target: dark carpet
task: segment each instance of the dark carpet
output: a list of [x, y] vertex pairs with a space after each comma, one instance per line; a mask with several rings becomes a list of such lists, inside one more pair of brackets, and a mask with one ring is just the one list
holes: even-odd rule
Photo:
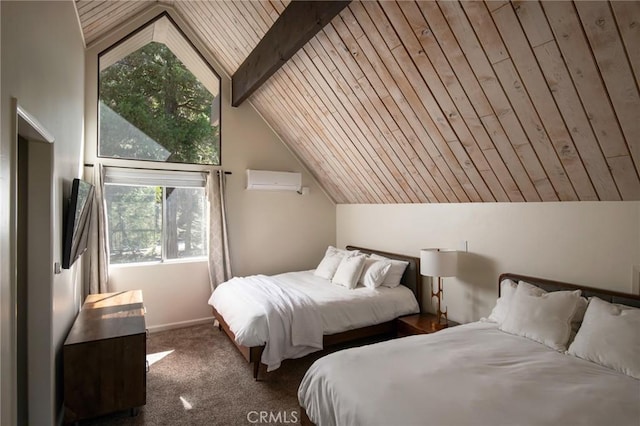
[[[137, 416], [131, 417], [127, 411], [79, 423], [85, 425], [219, 425], [281, 424], [286, 425], [299, 424], [297, 389], [304, 374], [313, 362], [328, 351], [319, 352], [297, 360], [285, 360], [278, 370], [268, 373], [262, 370], [260, 381], [254, 381], [251, 368], [225, 334], [212, 325], [201, 325], [186, 328], [151, 334], [147, 344], [148, 359], [152, 360], [155, 354], [168, 353], [161, 359], [153, 363], [147, 376], [147, 404], [141, 408]], [[274, 421], [259, 422], [261, 412], [266, 412], [261, 419]]]

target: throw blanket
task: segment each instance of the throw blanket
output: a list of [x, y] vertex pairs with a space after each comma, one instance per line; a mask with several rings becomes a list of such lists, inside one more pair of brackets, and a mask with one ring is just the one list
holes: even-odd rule
[[[314, 351], [322, 349], [323, 333], [322, 320], [314, 301], [291, 285], [264, 275], [258, 275], [242, 278], [233, 278], [217, 287], [211, 297], [210, 302], [214, 307], [217, 299], [232, 296], [243, 303], [249, 303], [260, 306], [264, 310], [269, 337], [266, 343], [261, 360], [267, 367], [267, 371], [272, 371], [279, 368], [282, 360], [302, 357]], [[243, 330], [234, 330], [233, 324], [229, 321], [229, 326], [236, 336], [236, 341], [242, 345], [241, 335]], [[237, 309], [244, 309], [241, 305]]]

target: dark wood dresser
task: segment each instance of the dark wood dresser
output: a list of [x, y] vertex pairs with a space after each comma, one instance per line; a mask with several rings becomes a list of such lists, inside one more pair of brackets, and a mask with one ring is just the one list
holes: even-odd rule
[[123, 292], [96, 294], [88, 296], [70, 331], [63, 348], [65, 422], [73, 422], [122, 410], [132, 410], [132, 414], [137, 413], [137, 409], [146, 404], [146, 337], [145, 314], [141, 290]]

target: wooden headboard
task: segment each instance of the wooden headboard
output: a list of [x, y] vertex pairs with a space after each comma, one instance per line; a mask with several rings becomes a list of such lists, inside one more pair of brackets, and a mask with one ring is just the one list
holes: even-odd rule
[[420, 260], [419, 258], [372, 249], [353, 246], [347, 246], [346, 250], [358, 250], [364, 253], [371, 254], [373, 253], [392, 259], [400, 260], [409, 262], [400, 283], [409, 288], [415, 294], [421, 312], [423, 312], [422, 299], [422, 277], [420, 273]]
[[516, 282], [521, 280], [534, 285], [548, 291], [573, 290], [579, 289], [582, 290], [582, 296], [586, 297], [590, 297], [594, 296], [606, 301], [613, 303], [621, 304], [640, 308], [640, 295], [629, 294], [600, 289], [562, 282], [510, 273], [505, 273], [500, 275], [498, 282], [498, 293], [500, 296], [500, 283], [505, 279], [510, 279]]

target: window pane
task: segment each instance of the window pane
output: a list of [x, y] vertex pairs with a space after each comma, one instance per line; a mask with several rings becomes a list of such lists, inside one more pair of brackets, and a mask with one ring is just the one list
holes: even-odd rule
[[207, 219], [206, 214], [204, 188], [166, 188], [166, 259], [173, 259], [206, 256], [207, 251], [206, 226]]
[[110, 252], [110, 262], [114, 264], [157, 261], [161, 261], [162, 231], [162, 187], [135, 186], [105, 185], [105, 196], [107, 208], [109, 242]]
[[[143, 31], [114, 47], [99, 57], [99, 132], [98, 155], [104, 157], [184, 163], [220, 165], [220, 110], [219, 77], [210, 70], [187, 42], [169, 42], [182, 35], [167, 38], [166, 44], [152, 41], [145, 43], [144, 36], [147, 32]], [[162, 19], [150, 25], [172, 25]], [[169, 30], [178, 34], [177, 29]]]

